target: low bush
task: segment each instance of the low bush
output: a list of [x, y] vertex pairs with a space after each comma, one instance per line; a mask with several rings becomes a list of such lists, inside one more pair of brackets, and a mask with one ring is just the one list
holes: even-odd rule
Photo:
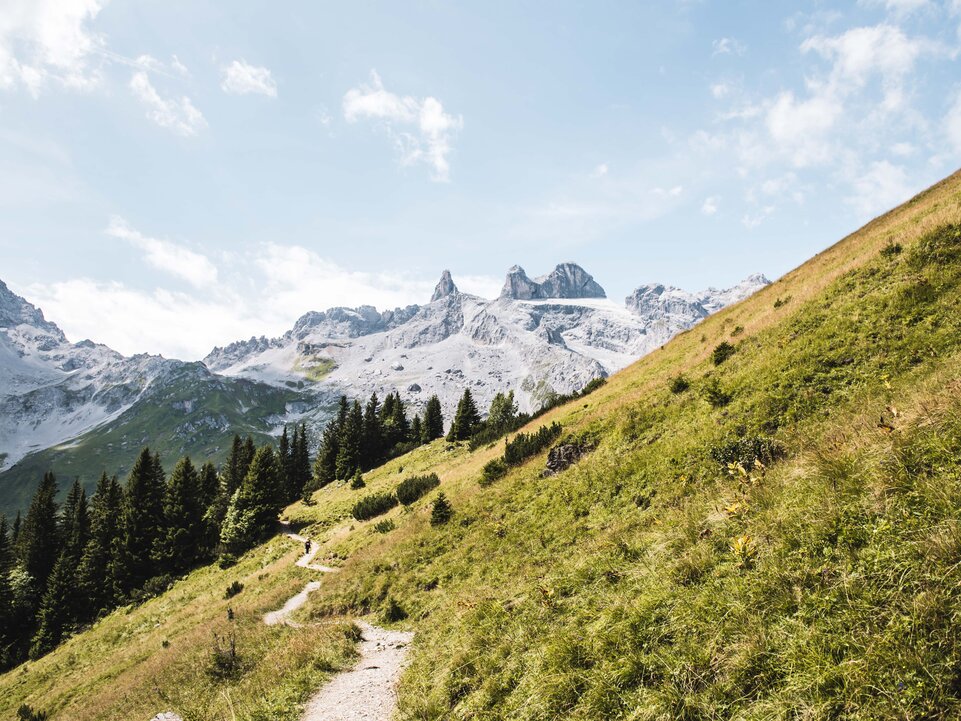
[[736, 350], [734, 345], [726, 341], [722, 341], [713, 349], [711, 357], [713, 364], [716, 366], [720, 365], [732, 356]]
[[710, 452], [711, 458], [722, 466], [726, 467], [730, 464], [739, 464], [745, 468], [751, 468], [757, 460], [765, 465], [769, 465], [784, 458], [786, 454], [784, 447], [777, 441], [769, 437], [763, 436], [750, 436], [741, 438], [725, 440], [711, 447]]
[[669, 387], [671, 393], [676, 395], [684, 392], [688, 390], [690, 386], [690, 382], [682, 375], [677, 375], [670, 380]]
[[495, 458], [486, 463], [483, 468], [480, 482], [480, 486], [487, 487], [507, 474], [508, 467], [502, 458]]
[[519, 433], [512, 439], [506, 443], [503, 458], [504, 462], [509, 466], [519, 465], [548, 446], [560, 435], [562, 428], [559, 423], [554, 422], [549, 426], [542, 426], [536, 431], [532, 433]]
[[351, 514], [356, 520], [361, 521], [367, 520], [387, 512], [399, 504], [395, 493], [383, 492], [366, 496], [355, 503], [352, 509]]
[[712, 407], [717, 408], [723, 407], [729, 404], [733, 399], [733, 394], [722, 389], [719, 383], [716, 379], [712, 379], [705, 384], [703, 392], [705, 398]]
[[239, 594], [244, 589], [244, 585], [238, 581], [235, 580], [227, 587], [224, 595], [224, 599], [229, 599]]
[[411, 476], [400, 483], [396, 490], [396, 496], [400, 503], [406, 506], [415, 502], [440, 484], [440, 480], [436, 473], [419, 476]]
[[396, 525], [392, 519], [384, 519], [374, 524], [373, 528], [376, 532], [384, 534], [389, 532], [395, 529]]

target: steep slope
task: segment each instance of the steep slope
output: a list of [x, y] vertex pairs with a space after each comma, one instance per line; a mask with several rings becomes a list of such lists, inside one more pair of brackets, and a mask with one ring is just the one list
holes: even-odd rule
[[[725, 309], [609, 380], [606, 386], [537, 420], [563, 424], [563, 443], [588, 452], [576, 465], [544, 477], [544, 451], [486, 487], [479, 482], [483, 465], [503, 452], [502, 442], [476, 452], [436, 442], [369, 473], [365, 492], [334, 484], [315, 494], [315, 505], [287, 509], [339, 569], [310, 597], [308, 623], [366, 614], [397, 620], [417, 633], [400, 693], [401, 717], [419, 719], [769, 719], [953, 719], [961, 709], [961, 638], [956, 621], [961, 609], [961, 298], [961, 175], [955, 175], [863, 229], [742, 303]], [[24, 700], [56, 710], [56, 718], [79, 718], [95, 704], [101, 718], [130, 718], [152, 673], [163, 679], [155, 692], [182, 699], [179, 690], [205, 673], [179, 666], [180, 683], [173, 687], [170, 661], [156, 645], [157, 634], [172, 633], [174, 648], [197, 627], [178, 628], [158, 614], [118, 633], [123, 611], [104, 621], [114, 632], [89, 631], [28, 668], [0, 677], [0, 712]], [[402, 478], [434, 470], [455, 511], [451, 523], [430, 526], [431, 496], [362, 524], [350, 518], [350, 507], [363, 493], [393, 490]], [[74, 661], [125, 646], [147, 648], [116, 683]], [[219, 591], [230, 576], [210, 569], [185, 581]], [[262, 564], [276, 541], [242, 559], [247, 569]], [[275, 584], [271, 568], [262, 577], [246, 576], [250, 590]], [[223, 697], [249, 689], [242, 679], [218, 684]], [[292, 644], [317, 627], [281, 630]], [[262, 718], [262, 710], [244, 706], [236, 718]], [[274, 718], [297, 718], [293, 704], [275, 711]], [[735, 348], [724, 360], [712, 351], [723, 342]]]

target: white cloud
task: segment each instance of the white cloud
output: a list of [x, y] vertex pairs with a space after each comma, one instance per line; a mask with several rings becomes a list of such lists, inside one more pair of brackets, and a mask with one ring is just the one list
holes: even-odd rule
[[273, 98], [277, 98], [277, 87], [270, 70], [266, 67], [250, 65], [244, 60], [235, 60], [229, 65], [222, 69], [222, 78], [221, 87], [224, 92], [235, 95], [248, 94], [261, 94]]
[[718, 209], [720, 200], [719, 196], [711, 196], [705, 199], [701, 207], [701, 213], [708, 216], [715, 215]]
[[205, 256], [170, 241], [145, 236], [130, 226], [122, 217], [114, 216], [110, 220], [107, 230], [108, 235], [125, 241], [143, 251], [147, 262], [156, 268], [182, 279], [199, 288], [204, 288], [216, 283], [218, 279], [217, 267]]
[[726, 81], [719, 81], [711, 85], [710, 88], [711, 95], [716, 99], [722, 99], [728, 96], [732, 92], [733, 88], [732, 84]]
[[859, 0], [858, 4], [867, 7], [882, 7], [895, 16], [902, 17], [909, 15], [921, 10], [926, 10], [932, 7], [930, 0]]
[[747, 49], [746, 46], [734, 38], [724, 37], [712, 42], [713, 55], [718, 55], [731, 54], [739, 56], [744, 55]]
[[954, 100], [945, 117], [943, 123], [944, 131], [948, 141], [956, 152], [961, 153], [961, 89], [955, 95]]
[[183, 96], [179, 99], [162, 97], [154, 87], [145, 71], [133, 73], [130, 83], [130, 87], [134, 95], [147, 109], [147, 117], [157, 124], [183, 136], [191, 136], [207, 127], [207, 121], [202, 114], [192, 103], [189, 97]]
[[[90, 338], [126, 354], [152, 352], [189, 360], [202, 358], [215, 346], [256, 335], [277, 336], [288, 330], [302, 313], [331, 307], [370, 304], [382, 310], [428, 301], [441, 270], [424, 278], [404, 272], [357, 272], [345, 268], [302, 246], [267, 243], [246, 252], [233, 253], [219, 275], [206, 258], [168, 242], [144, 237], [120, 219], [112, 219], [110, 232], [144, 250], [149, 261], [168, 271], [173, 265], [197, 267], [192, 289], [180, 293], [163, 288], [141, 289], [121, 283], [79, 278], [47, 284], [36, 284], [24, 290], [26, 296], [45, 311], [46, 316], [62, 327], [72, 341]], [[461, 276], [454, 270], [454, 279], [461, 290], [493, 299], [498, 293], [503, 279], [474, 275]]]
[[607, 163], [599, 163], [593, 170], [590, 175], [591, 178], [598, 179], [603, 177], [607, 175], [609, 171], [609, 167]]
[[345, 119], [349, 122], [370, 119], [382, 122], [399, 150], [402, 164], [407, 166], [423, 161], [431, 170], [431, 176], [434, 181], [447, 182], [450, 178], [449, 156], [452, 151], [452, 138], [463, 126], [463, 117], [448, 114], [439, 100], [429, 96], [421, 100], [410, 96], [399, 96], [386, 90], [378, 73], [372, 70], [370, 83], [350, 89], [343, 98], [343, 110]]
[[860, 218], [866, 220], [903, 202], [911, 197], [915, 190], [909, 181], [904, 168], [884, 160], [871, 163], [867, 169], [852, 181], [852, 193], [845, 200], [854, 207]]
[[742, 218], [742, 223], [748, 230], [752, 230], [758, 227], [774, 212], [775, 208], [772, 206], [766, 206], [756, 212], [752, 213], [746, 213]]
[[89, 59], [103, 44], [103, 39], [89, 28], [89, 24], [97, 15], [105, 3], [98, 0], [5, 0], [0, 15], [0, 88], [11, 89], [21, 85], [36, 97], [48, 82], [55, 82], [72, 89], [87, 89], [100, 83], [99, 69], [90, 67]]
[[833, 62], [831, 81], [840, 91], [865, 85], [874, 75], [880, 76], [887, 92], [897, 92], [905, 77], [913, 70], [916, 61], [923, 53], [937, 50], [937, 45], [924, 39], [910, 38], [897, 26], [883, 24], [875, 26], [853, 28], [839, 35], [831, 37], [819, 35], [806, 39], [801, 45], [802, 52], [812, 51]]

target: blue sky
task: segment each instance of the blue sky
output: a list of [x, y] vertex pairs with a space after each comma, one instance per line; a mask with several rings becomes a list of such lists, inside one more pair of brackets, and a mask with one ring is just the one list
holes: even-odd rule
[[304, 311], [367, 302], [382, 307], [426, 301], [442, 269], [450, 268], [462, 289], [491, 296], [515, 262], [535, 276], [568, 259], [584, 265], [617, 301], [641, 283], [660, 281], [693, 289], [728, 285], [754, 271], [779, 276], [878, 214], [956, 169], [961, 157], [961, 0], [865, 0], [848, 4], [677, 0], [672, 2], [210, 2], [66, 0], [0, 0], [0, 279], [38, 305], [76, 341], [89, 336], [127, 353], [146, 351], [184, 358], [201, 358], [212, 346], [253, 335], [282, 333]]

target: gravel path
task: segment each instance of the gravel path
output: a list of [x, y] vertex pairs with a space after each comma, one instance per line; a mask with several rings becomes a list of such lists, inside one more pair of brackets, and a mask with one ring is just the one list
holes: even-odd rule
[[360, 659], [351, 670], [337, 675], [310, 699], [300, 721], [389, 721], [396, 704], [396, 685], [406, 659], [408, 645], [413, 637], [412, 633], [386, 630], [361, 622], [357, 622], [363, 634], [359, 649]]
[[[396, 685], [405, 664], [409, 644], [414, 635], [410, 632], [390, 631], [357, 620], [356, 625], [361, 629], [362, 639], [358, 649], [360, 658], [353, 668], [336, 676], [309, 700], [300, 721], [389, 721], [396, 705]], [[301, 626], [289, 619], [290, 615], [305, 604], [309, 595], [320, 587], [320, 581], [310, 581], [302, 591], [289, 599], [281, 609], [265, 614], [264, 623], [268, 625], [286, 624], [295, 627]], [[312, 544], [311, 552], [300, 556], [296, 565], [324, 573], [335, 572], [339, 569], [311, 563], [319, 548], [319, 544]], [[297, 534], [286, 533], [289, 538], [303, 544], [308, 539]]]

